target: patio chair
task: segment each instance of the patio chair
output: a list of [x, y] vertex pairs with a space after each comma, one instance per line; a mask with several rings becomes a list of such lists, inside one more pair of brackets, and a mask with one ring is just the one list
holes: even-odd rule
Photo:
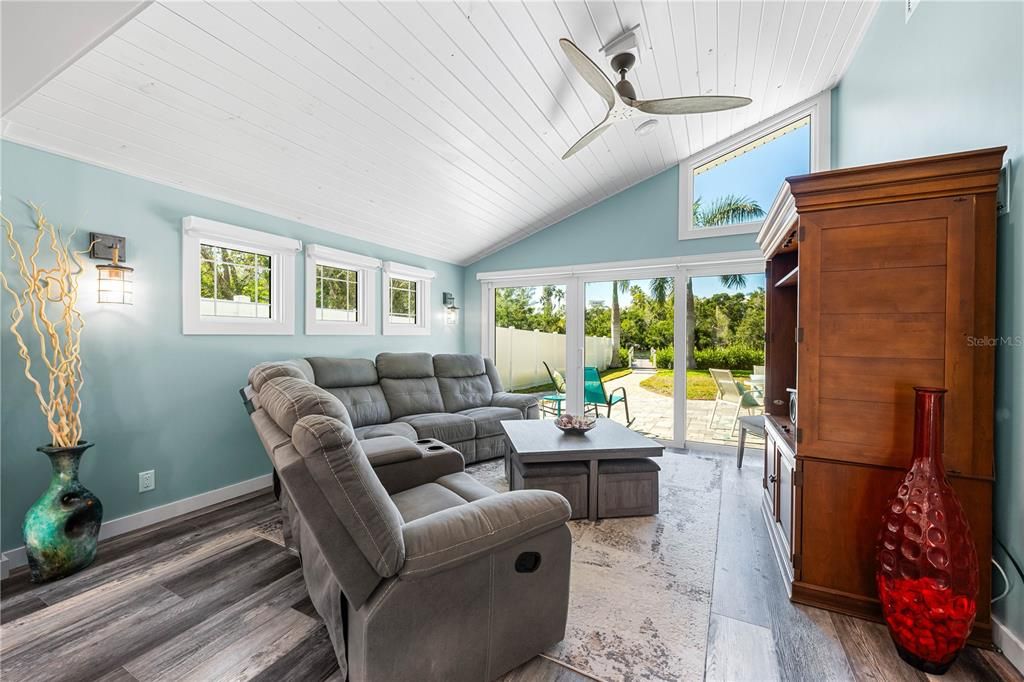
[[626, 425], [630, 426], [634, 420], [630, 418], [627, 397], [625, 387], [621, 386], [616, 388], [609, 394], [606, 390], [597, 367], [584, 367], [584, 401], [587, 406], [602, 407], [607, 407], [607, 416], [611, 417], [611, 410], [614, 405], [622, 403], [625, 409], [626, 417]]
[[564, 378], [557, 370], [553, 370], [546, 362], [542, 362], [548, 374], [555, 392], [540, 398], [540, 408], [543, 413], [557, 416], [561, 416], [564, 402], [566, 398], [566, 387]]
[[735, 409], [732, 422], [732, 428], [730, 434], [735, 434], [741, 410], [745, 409], [749, 412], [758, 408], [763, 409], [763, 396], [760, 390], [754, 389], [748, 390], [734, 378], [730, 370], [714, 369], [708, 370], [718, 389], [718, 393], [708, 426], [713, 426], [719, 405], [723, 403]]

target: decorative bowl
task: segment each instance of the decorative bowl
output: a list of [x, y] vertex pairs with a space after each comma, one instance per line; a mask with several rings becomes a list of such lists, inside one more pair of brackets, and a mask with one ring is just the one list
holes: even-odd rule
[[565, 433], [574, 434], [582, 434], [592, 429], [596, 424], [596, 418], [587, 416], [576, 416], [567, 414], [563, 414], [554, 421], [554, 426]]

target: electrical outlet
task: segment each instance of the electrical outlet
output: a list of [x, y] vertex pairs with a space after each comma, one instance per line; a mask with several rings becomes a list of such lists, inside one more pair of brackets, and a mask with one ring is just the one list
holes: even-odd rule
[[150, 491], [155, 489], [155, 470], [150, 470], [139, 473], [139, 493]]

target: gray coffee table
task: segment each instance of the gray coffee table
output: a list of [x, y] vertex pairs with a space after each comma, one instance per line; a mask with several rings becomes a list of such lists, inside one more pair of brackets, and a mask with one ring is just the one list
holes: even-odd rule
[[[662, 457], [664, 447], [655, 441], [645, 437], [610, 419], [600, 418], [594, 428], [584, 434], [566, 434], [559, 430], [551, 420], [510, 420], [500, 422], [513, 448], [509, 456], [525, 464], [581, 461], [589, 463], [588, 490], [588, 519], [597, 521], [598, 497], [598, 462], [602, 460]], [[511, 473], [514, 462], [510, 460], [505, 464], [511, 490], [514, 484]]]

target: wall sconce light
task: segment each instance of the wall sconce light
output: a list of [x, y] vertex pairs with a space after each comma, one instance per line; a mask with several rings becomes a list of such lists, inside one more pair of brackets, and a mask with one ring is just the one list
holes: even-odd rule
[[133, 304], [133, 268], [121, 265], [120, 260], [125, 256], [126, 242], [125, 237], [95, 233], [90, 233], [90, 257], [94, 259], [111, 260], [111, 265], [97, 265], [98, 281], [98, 303]]
[[442, 295], [442, 302], [445, 307], [445, 323], [448, 325], [454, 325], [458, 323], [459, 313], [459, 309], [455, 304], [455, 298], [453, 294], [449, 292], [444, 292]]

